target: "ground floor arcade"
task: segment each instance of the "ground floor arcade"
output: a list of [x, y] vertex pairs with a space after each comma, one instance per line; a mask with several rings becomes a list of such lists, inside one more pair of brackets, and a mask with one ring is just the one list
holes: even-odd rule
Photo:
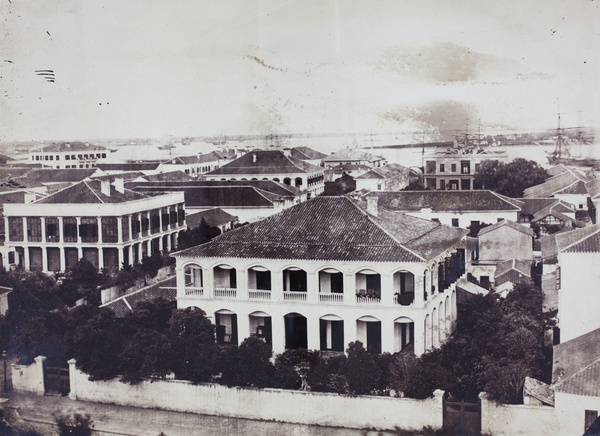
[[53, 272], [63, 271], [75, 265], [80, 259], [84, 258], [100, 269], [119, 269], [123, 266], [141, 262], [142, 258], [156, 253], [175, 250], [177, 246], [177, 239], [179, 231], [174, 231], [170, 233], [159, 235], [153, 235], [143, 239], [119, 244], [96, 244], [74, 243], [35, 245], [31, 244], [11, 247], [7, 250], [5, 266], [18, 265], [32, 271]]
[[270, 345], [275, 353], [281, 353], [287, 349], [303, 348], [329, 351], [344, 352], [349, 342], [359, 340], [372, 351], [394, 353], [404, 351], [419, 355], [429, 349], [440, 346], [455, 328], [456, 312], [456, 294], [453, 288], [445, 295], [440, 295], [423, 309], [402, 311], [392, 310], [379, 310], [372, 308], [308, 307], [297, 306], [279, 307], [275, 304], [260, 306], [245, 304], [230, 304], [226, 301], [193, 301], [193, 299], [179, 299], [178, 304], [180, 308], [192, 306], [204, 310], [216, 326], [216, 341], [220, 343], [240, 344], [246, 337], [254, 336], [262, 339]]

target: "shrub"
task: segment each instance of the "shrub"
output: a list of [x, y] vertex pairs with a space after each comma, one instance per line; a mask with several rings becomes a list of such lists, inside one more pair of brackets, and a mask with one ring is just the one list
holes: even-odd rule
[[61, 414], [56, 416], [55, 419], [59, 432], [60, 436], [90, 436], [92, 433], [92, 420], [90, 414], [84, 414], [76, 413], [72, 415]]

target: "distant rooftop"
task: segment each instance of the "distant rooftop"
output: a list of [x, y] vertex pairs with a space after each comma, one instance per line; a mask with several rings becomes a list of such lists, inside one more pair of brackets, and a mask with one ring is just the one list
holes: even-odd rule
[[45, 198], [39, 200], [33, 203], [50, 204], [82, 204], [121, 203], [136, 200], [141, 200], [149, 197], [146, 195], [126, 189], [122, 192], [117, 191], [114, 186], [110, 185], [110, 197], [101, 192], [101, 181], [92, 181], [83, 181], [53, 194]]
[[311, 173], [320, 172], [324, 169], [308, 163], [304, 161], [290, 156], [286, 156], [282, 151], [276, 150], [255, 150], [244, 155], [206, 174], [210, 176], [219, 175], [251, 175], [284, 174]]
[[430, 191], [424, 190], [422, 191], [392, 191], [374, 192], [366, 195], [378, 197], [379, 206], [391, 210], [395, 210], [409, 212], [417, 212], [423, 209], [430, 209], [435, 212], [442, 212], [451, 211], [455, 212], [466, 211], [520, 211], [520, 208], [515, 201], [488, 190], [458, 191]]

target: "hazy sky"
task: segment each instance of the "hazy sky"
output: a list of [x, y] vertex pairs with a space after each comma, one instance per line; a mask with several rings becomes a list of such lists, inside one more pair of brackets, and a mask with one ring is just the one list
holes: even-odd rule
[[397, 132], [464, 128], [468, 118], [470, 126], [513, 128], [555, 127], [559, 104], [565, 125], [598, 125], [600, 94], [600, 0], [570, 0], [484, 1], [480, 0], [398, 1], [340, 1], [78, 0], [0, 0], [1, 34], [0, 81], [3, 89], [0, 104], [0, 140], [115, 138], [122, 137], [298, 132]]

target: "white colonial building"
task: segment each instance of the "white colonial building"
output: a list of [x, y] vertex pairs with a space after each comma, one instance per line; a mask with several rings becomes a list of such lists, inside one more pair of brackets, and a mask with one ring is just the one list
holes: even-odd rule
[[76, 264], [79, 259], [85, 258], [99, 268], [116, 268], [141, 261], [143, 257], [161, 251], [175, 250], [178, 232], [186, 229], [183, 193], [171, 193], [152, 196], [124, 189], [122, 181], [116, 181], [113, 187], [107, 179], [95, 181], [83, 181], [35, 202], [26, 204], [4, 204], [4, 210], [6, 234], [5, 249], [8, 259], [5, 266], [13, 264], [22, 265], [27, 269], [48, 272], [62, 271]]
[[464, 273], [471, 254], [466, 252], [466, 231], [379, 208], [376, 199], [370, 199], [368, 204], [356, 202], [344, 197], [317, 197], [270, 217], [228, 232], [207, 243], [174, 254], [177, 260], [177, 303], [179, 308], [198, 307], [205, 311], [217, 326], [217, 342], [239, 343], [246, 337], [256, 335], [272, 345], [274, 353], [297, 347], [321, 350], [344, 351], [349, 342], [360, 340], [367, 347], [382, 352], [413, 352], [418, 355], [431, 348], [439, 346], [453, 330], [456, 317], [456, 297], [455, 284]]
[[72, 142], [68, 143], [56, 143], [43, 147], [38, 150], [32, 150], [29, 154], [29, 162], [53, 169], [75, 169], [94, 168], [98, 162], [110, 162], [111, 150], [102, 146], [87, 143], [77, 142]]
[[271, 180], [293, 186], [307, 193], [308, 197], [321, 194], [324, 190], [324, 169], [297, 158], [290, 156], [279, 150], [254, 150], [216, 169], [205, 174], [206, 180], [234, 181], [259, 180], [267, 181]]

